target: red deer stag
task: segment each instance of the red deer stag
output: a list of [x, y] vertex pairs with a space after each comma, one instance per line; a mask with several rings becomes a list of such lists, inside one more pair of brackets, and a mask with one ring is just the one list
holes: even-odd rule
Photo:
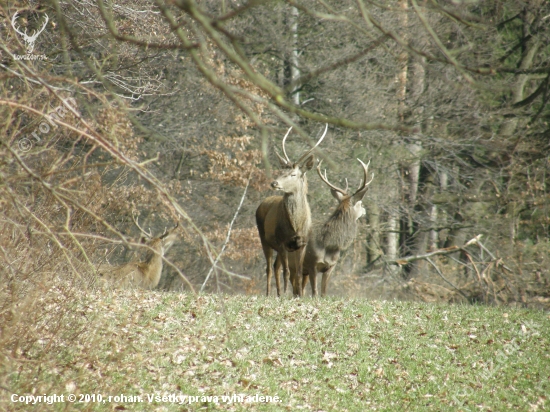
[[99, 275], [107, 282], [117, 287], [140, 287], [146, 289], [153, 289], [159, 284], [163, 266], [163, 257], [178, 236], [175, 230], [178, 226], [178, 224], [173, 228], [164, 232], [160, 237], [152, 238], [151, 234], [146, 232], [141, 228], [135, 219], [135, 223], [145, 236], [150, 239], [147, 243], [148, 250], [144, 261], [133, 261], [120, 266], [102, 265], [98, 268]]
[[[338, 200], [339, 204], [335, 211], [324, 224], [312, 227], [304, 258], [303, 269], [302, 295], [304, 292], [309, 279], [311, 283], [312, 296], [317, 296], [317, 274], [322, 274], [321, 296], [325, 296], [329, 279], [341, 253], [349, 247], [356, 235], [357, 220], [366, 213], [362, 205], [362, 201], [374, 176], [367, 183], [368, 166], [358, 159], [364, 171], [364, 178], [359, 187], [353, 194], [349, 194], [347, 180], [345, 189], [338, 188], [329, 182], [325, 172], [324, 177], [320, 170], [321, 161], [317, 167], [317, 171], [322, 180], [330, 187], [332, 195]], [[290, 258], [291, 280], [297, 273], [292, 264], [294, 259]], [[276, 274], [282, 263], [276, 260], [275, 268]]]
[[[282, 149], [284, 158], [276, 152], [282, 167], [287, 170], [277, 179], [271, 183], [271, 188], [284, 191], [284, 196], [271, 196], [264, 200], [259, 206], [256, 212], [256, 220], [259, 234], [267, 266], [266, 270], [267, 278], [267, 296], [269, 296], [271, 286], [273, 250], [277, 251], [277, 258], [282, 261], [285, 284], [285, 292], [290, 273], [288, 266], [288, 252], [295, 252], [296, 258], [295, 266], [299, 275], [294, 278], [293, 285], [293, 296], [301, 296], [302, 291], [301, 284], [302, 263], [311, 223], [311, 215], [307, 197], [307, 183], [306, 172], [311, 169], [314, 163], [314, 157], [312, 151], [319, 145], [326, 135], [328, 128], [328, 123], [324, 132], [313, 148], [304, 153], [295, 163], [291, 162], [285, 150], [285, 141], [293, 127], [288, 130], [282, 141]], [[281, 292], [279, 272], [276, 272], [277, 295], [280, 296]]]

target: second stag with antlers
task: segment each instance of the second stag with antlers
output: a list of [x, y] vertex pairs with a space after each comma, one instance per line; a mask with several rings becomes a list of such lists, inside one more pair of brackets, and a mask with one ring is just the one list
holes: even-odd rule
[[[317, 167], [317, 172], [322, 180], [329, 186], [332, 196], [336, 198], [339, 203], [337, 208], [324, 224], [312, 228], [306, 250], [303, 265], [302, 295], [309, 280], [311, 282], [312, 296], [317, 296], [317, 275], [322, 273], [321, 296], [326, 294], [328, 281], [339, 259], [341, 252], [345, 251], [351, 244], [356, 236], [357, 220], [366, 213], [362, 205], [362, 201], [374, 176], [367, 183], [368, 166], [358, 159], [363, 169], [364, 177], [358, 189], [352, 194], [348, 194], [348, 186], [346, 178], [346, 188], [342, 189], [329, 182], [326, 173], [322, 174], [320, 169], [321, 161]], [[293, 263], [294, 259], [290, 257], [290, 263], [291, 279], [298, 275]], [[279, 270], [281, 263], [277, 259], [275, 267], [275, 272]]]
[[[284, 196], [270, 196], [261, 203], [256, 212], [256, 220], [263, 251], [266, 259], [267, 289], [267, 295], [269, 296], [273, 269], [272, 265], [274, 249], [277, 253], [277, 258], [282, 262], [286, 285], [290, 275], [288, 264], [288, 254], [294, 252], [296, 259], [295, 265], [298, 276], [294, 277], [292, 283], [294, 296], [301, 296], [302, 291], [301, 284], [302, 264], [311, 224], [311, 213], [307, 198], [307, 183], [306, 172], [312, 168], [314, 163], [314, 157], [311, 153], [319, 145], [326, 135], [328, 128], [328, 123], [324, 132], [313, 148], [304, 153], [295, 163], [291, 162], [286, 152], [285, 141], [293, 127], [291, 127], [283, 138], [282, 147], [284, 158], [276, 153], [282, 166], [285, 170], [282, 175], [271, 183], [271, 188], [284, 191]], [[276, 271], [276, 283], [278, 297], [281, 292], [280, 277]]]

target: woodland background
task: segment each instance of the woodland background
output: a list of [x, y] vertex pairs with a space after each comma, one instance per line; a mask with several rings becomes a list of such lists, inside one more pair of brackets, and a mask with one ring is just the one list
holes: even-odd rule
[[[277, 171], [275, 154], [288, 127], [295, 126], [286, 148], [293, 159], [309, 147], [326, 122], [330, 133], [316, 152], [334, 183], [358, 185], [362, 173], [355, 159], [370, 160], [375, 177], [364, 201], [367, 211], [355, 242], [339, 263], [328, 293], [352, 297], [503, 304], [548, 308], [550, 301], [550, 200], [547, 180], [550, 132], [550, 3], [540, 0], [477, 1], [473, 0], [323, 1], [53, 0], [3, 2], [0, 6], [0, 274], [4, 309], [23, 299], [34, 304], [34, 293], [71, 284], [94, 288], [95, 267], [103, 262], [122, 263], [142, 253], [132, 215], [155, 234], [180, 221], [181, 237], [168, 254], [160, 289], [263, 294], [265, 289], [265, 266], [253, 215], [262, 199], [273, 194], [268, 184]], [[325, 220], [335, 204], [329, 192], [314, 172], [309, 172], [309, 197], [314, 219]], [[31, 34], [41, 28], [47, 15], [49, 19], [31, 54], [47, 56], [44, 60], [16, 60], [29, 50], [16, 28]], [[77, 105], [59, 120], [45, 118], [70, 97]], [[231, 228], [230, 238], [215, 270], [211, 270]], [[14, 313], [1, 311], [7, 323]], [[477, 235], [480, 242], [462, 247]]]

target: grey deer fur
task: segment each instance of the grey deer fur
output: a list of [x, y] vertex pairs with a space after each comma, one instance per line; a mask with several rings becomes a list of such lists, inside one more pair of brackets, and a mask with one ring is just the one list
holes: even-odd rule
[[[311, 224], [311, 214], [307, 198], [307, 183], [306, 172], [312, 168], [314, 163], [314, 157], [311, 153], [319, 145], [326, 135], [328, 128], [328, 123], [324, 132], [313, 148], [304, 153], [295, 163], [291, 162], [286, 152], [285, 141], [293, 127], [289, 129], [282, 142], [283, 157], [276, 153], [282, 166], [285, 170], [282, 175], [271, 183], [271, 188], [284, 191], [284, 196], [272, 196], [265, 199], [256, 210], [256, 222], [263, 250], [266, 260], [267, 289], [266, 293], [269, 297], [271, 287], [273, 251], [277, 251], [277, 258], [281, 260], [286, 284], [291, 275], [288, 266], [288, 253], [295, 252], [298, 260], [295, 266], [297, 273], [302, 274], [302, 264]], [[293, 284], [293, 296], [302, 296], [301, 277], [295, 277]], [[276, 278], [277, 296], [281, 295], [280, 274], [276, 271]]]

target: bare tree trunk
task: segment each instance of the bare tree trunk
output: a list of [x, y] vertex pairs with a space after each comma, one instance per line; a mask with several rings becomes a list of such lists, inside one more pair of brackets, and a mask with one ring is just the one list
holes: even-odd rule
[[[388, 229], [386, 254], [388, 259], [396, 259], [399, 251], [400, 237], [400, 216], [398, 204], [399, 198], [398, 180], [395, 180], [395, 186], [388, 188], [391, 199], [396, 199], [390, 204], [393, 204], [388, 213]], [[408, 53], [404, 48], [398, 56], [399, 71], [397, 75], [397, 115], [400, 122], [404, 123], [405, 119], [405, 100], [407, 88], [408, 66]], [[399, 26], [405, 29], [408, 25], [408, 16], [407, 12], [408, 6], [408, 0], [400, 0], [399, 5], [403, 12], [399, 14]]]
[[[278, 49], [280, 58], [279, 64], [277, 72], [277, 82], [280, 88], [284, 88], [286, 80], [285, 72], [287, 69], [287, 63], [288, 63], [286, 46], [284, 42], [280, 42], [278, 45]], [[277, 27], [281, 29], [285, 28], [285, 13], [284, 8], [278, 8], [277, 19]]]
[[[533, 66], [533, 61], [541, 45], [539, 38], [535, 36], [531, 40], [527, 41], [524, 47], [521, 62], [519, 68], [525, 70], [529, 69]], [[525, 87], [531, 76], [527, 74], [520, 74], [511, 88], [512, 99], [510, 100], [511, 105], [518, 103], [524, 99], [524, 95]], [[507, 207], [507, 214], [509, 221], [509, 232], [510, 244], [513, 249], [516, 237], [516, 231], [518, 219], [518, 212], [521, 208], [517, 206], [517, 202], [511, 202]], [[515, 116], [509, 119], [505, 119], [499, 130], [500, 137], [508, 138], [512, 138], [516, 132], [520, 118]], [[526, 39], [530, 34], [531, 26], [534, 16], [526, 8], [523, 12], [523, 35]]]
[[380, 246], [380, 228], [379, 226], [380, 210], [376, 202], [368, 202], [366, 206], [367, 210], [367, 216], [369, 228], [369, 234], [367, 238], [367, 263], [371, 263], [380, 257], [381, 253]]
[[438, 248], [438, 232], [433, 228], [437, 225], [438, 215], [438, 209], [437, 205], [433, 204], [430, 207], [429, 216], [429, 220], [431, 228], [429, 232], [428, 251], [434, 250]]
[[[397, 78], [398, 85], [397, 89], [398, 109], [398, 115], [401, 122], [405, 122], [405, 107], [406, 89], [408, 73], [408, 52], [403, 48], [398, 57], [399, 72]], [[404, 11], [399, 16], [400, 27], [405, 29], [408, 25], [408, 0], [399, 0], [399, 7]], [[406, 34], [403, 39], [407, 40]]]
[[[424, 67], [425, 61], [425, 57], [415, 57], [412, 61], [412, 68], [413, 74], [411, 78], [410, 97], [411, 106], [415, 108], [414, 113], [410, 114], [415, 117], [414, 122], [416, 127], [421, 131], [423, 127], [422, 120], [422, 115], [424, 111], [423, 107], [417, 105], [418, 102], [425, 89], [425, 71]], [[420, 154], [422, 150], [422, 145], [419, 138], [415, 142], [409, 145], [409, 150], [413, 156], [412, 162], [409, 167], [409, 178], [410, 184], [409, 201], [412, 206], [416, 205], [419, 182], [421, 163]], [[426, 125], [424, 132], [429, 133], [429, 125]]]
[[[439, 187], [440, 193], [445, 193], [448, 188], [448, 179], [449, 177], [447, 171], [443, 170], [438, 170]], [[448, 235], [448, 229], [444, 229], [439, 231], [437, 236], [438, 240], [437, 248], [442, 247], [445, 243], [445, 241]], [[445, 209], [443, 209], [443, 214], [445, 214]]]
[[421, 164], [420, 155], [422, 148], [420, 144], [414, 143], [406, 145], [412, 156], [408, 161], [408, 164], [404, 168], [406, 173], [404, 173], [404, 180], [408, 187], [408, 192], [405, 198], [406, 202], [404, 209], [405, 213], [401, 217], [401, 234], [402, 238], [400, 242], [403, 246], [403, 252], [407, 254], [414, 252], [414, 232], [418, 225], [415, 221], [415, 211], [417, 202]]
[[[519, 69], [526, 70], [532, 67], [533, 61], [539, 49], [540, 45], [539, 37], [534, 36], [531, 40], [527, 41], [524, 47], [521, 61]], [[511, 89], [512, 95], [511, 103], [512, 105], [521, 101], [524, 99], [524, 92], [525, 86], [531, 75], [525, 74], [520, 74]], [[499, 132], [500, 136], [512, 137], [516, 130], [518, 125], [518, 117], [515, 117], [505, 120], [501, 126]], [[524, 24], [523, 31], [523, 35], [526, 39], [530, 34], [531, 24], [534, 17], [526, 8], [523, 13], [523, 19]]]
[[399, 190], [397, 182], [398, 182], [397, 176], [392, 180], [391, 175], [397, 175], [398, 170], [394, 170], [388, 179], [387, 195], [390, 200], [389, 204], [392, 205], [388, 210], [386, 243], [386, 258], [390, 260], [398, 258], [399, 246], [399, 216], [400, 218], [399, 209]]
[[399, 234], [399, 217], [398, 208], [393, 207], [389, 212], [388, 219], [387, 245], [386, 252], [387, 258], [395, 260], [398, 256]]
[[[455, 223], [460, 224], [465, 220], [475, 223], [477, 222], [471, 218], [475, 216], [480, 216], [479, 210], [480, 210], [482, 202], [471, 202], [465, 201], [456, 212], [454, 218]], [[447, 247], [459, 246], [465, 242], [468, 234], [466, 228], [458, 227], [455, 229], [450, 230], [446, 242], [444, 246]], [[484, 174], [479, 174], [474, 180], [469, 190], [465, 194], [467, 198], [475, 199], [480, 197], [482, 191], [482, 187], [487, 180], [487, 176]], [[459, 258], [460, 253], [457, 253], [452, 257]]]
[[[418, 194], [418, 188], [420, 183], [421, 155], [422, 148], [420, 144], [412, 144], [409, 149], [416, 157], [410, 171], [411, 189], [410, 209], [415, 211], [415, 217], [414, 228], [415, 230], [412, 251], [414, 255], [424, 254], [428, 249], [435, 248], [437, 236], [437, 232], [433, 230], [437, 217], [437, 206], [430, 202], [435, 190], [435, 175], [433, 170], [426, 170], [423, 174], [429, 173], [424, 179], [422, 189], [422, 195]], [[426, 269], [427, 262], [422, 260], [413, 263], [411, 274], [414, 276], [419, 274]], [[424, 79], [417, 79], [417, 85], [421, 88], [415, 92], [420, 94], [424, 86]]]
[[[434, 176], [431, 172], [424, 184], [424, 188], [420, 206], [421, 210], [419, 211], [417, 221], [413, 254], [418, 255], [425, 254], [429, 244], [430, 232], [427, 228], [431, 226], [432, 223], [431, 212], [432, 205], [429, 204], [429, 200], [434, 195]], [[413, 267], [411, 272], [411, 276], [419, 276], [426, 268], [426, 261], [421, 260], [414, 262]]]
[[300, 106], [300, 93], [298, 90], [300, 87], [298, 80], [300, 76], [299, 63], [298, 59], [299, 55], [298, 46], [298, 21], [299, 13], [296, 7], [291, 7], [290, 27], [292, 38], [291, 67], [290, 66], [291, 75], [291, 81], [294, 86], [292, 92], [293, 101], [295, 105]]
[[[434, 176], [430, 175], [425, 183], [422, 197], [419, 204], [419, 192], [421, 165], [421, 159], [422, 145], [420, 139], [418, 139], [407, 146], [413, 157], [408, 168], [409, 176], [409, 213], [411, 217], [409, 219], [409, 224], [412, 229], [411, 252], [416, 255], [425, 253], [429, 243], [430, 233], [427, 228], [432, 226], [432, 221], [433, 207], [427, 204], [433, 193], [433, 182]], [[411, 115], [416, 126], [419, 130], [423, 130], [423, 107], [418, 105], [418, 102], [425, 89], [425, 70], [424, 68], [425, 58], [414, 57], [411, 63], [412, 73], [410, 91], [410, 107], [414, 108], [414, 112]], [[418, 261], [413, 263], [412, 272], [413, 276], [423, 270], [426, 265], [425, 261]]]
[[420, 155], [422, 148], [420, 144], [414, 143], [407, 146], [412, 155], [412, 159], [408, 167], [409, 193], [408, 201], [411, 208], [416, 204], [418, 192], [420, 171], [421, 164]]

